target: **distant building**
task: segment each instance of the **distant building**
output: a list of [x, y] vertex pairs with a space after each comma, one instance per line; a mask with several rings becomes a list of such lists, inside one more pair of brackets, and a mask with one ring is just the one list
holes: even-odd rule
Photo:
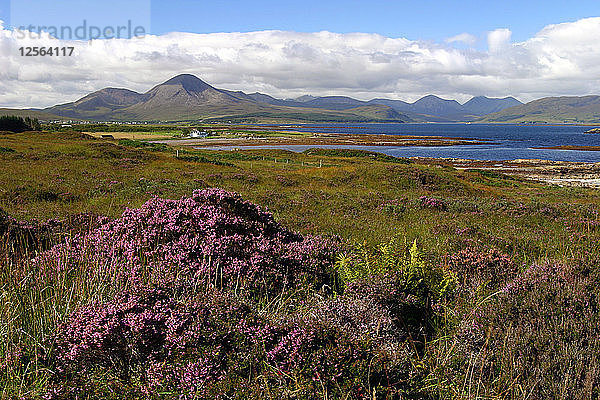
[[189, 137], [192, 138], [205, 138], [208, 136], [208, 132], [204, 131], [201, 131], [197, 129], [192, 129], [189, 134]]

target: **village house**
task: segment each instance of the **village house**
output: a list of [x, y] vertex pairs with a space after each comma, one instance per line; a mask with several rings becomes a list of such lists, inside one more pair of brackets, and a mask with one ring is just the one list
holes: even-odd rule
[[204, 131], [201, 131], [197, 129], [192, 129], [189, 133], [189, 137], [192, 138], [204, 138], [208, 136], [208, 132]]

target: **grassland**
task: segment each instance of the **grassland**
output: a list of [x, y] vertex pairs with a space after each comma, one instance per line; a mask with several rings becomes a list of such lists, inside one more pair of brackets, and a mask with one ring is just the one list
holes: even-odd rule
[[[257, 312], [252, 321], [265, 317], [272, 324], [305, 313], [325, 326], [300, 353], [322, 355], [321, 363], [330, 362], [329, 354], [340, 356], [332, 370], [311, 375], [316, 358], [294, 367], [273, 367], [274, 361], [260, 349], [240, 346], [262, 362], [240, 372], [233, 368], [207, 386], [214, 392], [186, 391], [188, 398], [456, 398], [598, 398], [600, 382], [599, 308], [600, 205], [599, 190], [557, 187], [480, 169], [459, 170], [436, 163], [421, 164], [363, 152], [314, 150], [299, 154], [280, 150], [214, 151], [181, 149], [177, 159], [173, 147], [136, 141], [99, 139], [71, 131], [0, 135], [0, 177], [0, 208], [17, 221], [31, 221], [17, 226], [40, 226], [35, 220], [58, 219], [71, 222], [78, 213], [118, 218], [126, 208], [138, 208], [154, 196], [176, 200], [198, 189], [218, 187], [233, 192], [273, 213], [275, 221], [302, 234], [339, 238], [339, 250], [326, 281], [332, 292], [301, 287], [268, 297], [226, 292]], [[148, 376], [133, 367], [123, 376], [114, 360], [84, 373], [69, 363], [70, 373], [62, 376], [53, 357], [68, 342], [61, 324], [88, 321], [74, 310], [87, 305], [114, 300], [123, 287], [102, 276], [94, 290], [71, 269], [53, 281], [54, 289], [39, 290], [38, 282], [48, 278], [27, 261], [40, 251], [73, 235], [78, 229], [50, 231], [48, 240], [18, 241], [5, 235], [0, 270], [0, 354], [7, 360], [0, 371], [0, 396], [34, 398], [58, 389], [54, 398], [75, 398], [75, 392], [61, 393], [57, 386], [86, 388], [79, 398], [141, 398]], [[386, 314], [370, 326], [375, 335], [356, 344], [353, 317]], [[358, 353], [368, 347], [367, 358], [347, 358], [335, 349], [352, 348]], [[177, 389], [155, 390], [149, 398], [177, 398]], [[328, 348], [333, 330], [341, 335], [337, 345]], [[345, 379], [327, 380], [334, 369]], [[95, 353], [86, 363], [107, 359]], [[236, 357], [234, 365], [246, 365], [246, 361]], [[82, 263], [87, 271], [95, 265]]]
[[[119, 215], [125, 207], [138, 207], [153, 194], [175, 198], [191, 193], [193, 189], [204, 187], [219, 187], [241, 193], [246, 198], [281, 214], [284, 223], [302, 231], [311, 227], [320, 227], [327, 232], [358, 239], [368, 236], [374, 241], [389, 237], [394, 228], [385, 214], [375, 218], [373, 210], [386, 201], [409, 195], [414, 199], [426, 194], [467, 198], [489, 196], [517, 202], [539, 200], [549, 196], [561, 198], [560, 189], [531, 183], [524, 184], [511, 178], [489, 179], [480, 174], [435, 166], [386, 164], [378, 164], [365, 158], [316, 156], [276, 150], [224, 152], [182, 150], [181, 155], [200, 155], [210, 161], [228, 163], [232, 166], [217, 166], [209, 162], [197, 163], [175, 158], [175, 150], [160, 144], [155, 147], [161, 151], [148, 151], [120, 145], [118, 141], [92, 139], [88, 136], [75, 133], [44, 134], [3, 135], [0, 145], [15, 151], [2, 154], [11, 168], [2, 170], [1, 207], [11, 214], [31, 218], [63, 217], [72, 213], [89, 212], [112, 216]], [[592, 193], [583, 192], [572, 200], [584, 204], [595, 198]], [[328, 214], [341, 212], [342, 218], [333, 218]], [[504, 190], [514, 186], [523, 190]], [[424, 234], [425, 228], [413, 227]], [[303, 199], [314, 197], [309, 203]], [[357, 218], [346, 219], [351, 214]]]
[[257, 127], [240, 125], [224, 124], [184, 124], [180, 125], [172, 124], [136, 124], [132, 125], [120, 124], [74, 124], [66, 126], [54, 124], [46, 124], [44, 130], [54, 132], [68, 132], [77, 131], [96, 138], [110, 137], [114, 139], [151, 140], [181, 139], [189, 136], [189, 131], [196, 129], [207, 132], [212, 140], [219, 138], [225, 139], [246, 138], [294, 137], [310, 136], [311, 133], [294, 131], [276, 126]]

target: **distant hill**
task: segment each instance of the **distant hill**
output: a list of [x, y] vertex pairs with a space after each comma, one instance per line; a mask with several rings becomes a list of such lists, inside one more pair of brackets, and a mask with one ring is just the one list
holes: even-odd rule
[[143, 94], [124, 89], [106, 88], [88, 95], [72, 103], [56, 106], [45, 110], [51, 113], [71, 117], [102, 120], [173, 120], [186, 119], [187, 115], [194, 119], [218, 109], [234, 108], [239, 104], [245, 102], [230, 94], [218, 90], [192, 75], [179, 75], [155, 87]]
[[600, 96], [584, 96], [582, 97], [549, 97], [536, 100], [529, 103], [508, 108], [501, 111], [487, 115], [477, 122], [531, 123], [600, 123]]
[[409, 117], [383, 105], [373, 106], [356, 100], [350, 107], [331, 108], [323, 108], [293, 101], [281, 100], [259, 93], [250, 94], [218, 89], [192, 75], [182, 74], [168, 80], [144, 93], [139, 93], [126, 89], [106, 88], [90, 94], [74, 102], [47, 108], [45, 112], [71, 118], [77, 118], [102, 121], [108, 120], [117, 121], [165, 121], [230, 120], [251, 122], [284, 120], [310, 122], [314, 121], [329, 122], [402, 122], [411, 121]]
[[311, 95], [304, 95], [299, 97], [295, 99], [293, 99], [297, 102], [305, 102], [313, 100], [319, 98]]
[[344, 110], [357, 107], [366, 106], [368, 103], [348, 97], [342, 96], [329, 96], [325, 97], [320, 97], [310, 100], [303, 102], [302, 104], [307, 107], [327, 109], [334, 110]]
[[90, 94], [72, 103], [65, 104], [46, 109], [47, 112], [67, 117], [76, 118], [103, 119], [108, 118], [116, 110], [135, 104], [144, 97], [140, 94], [127, 89], [107, 88]]
[[286, 100], [277, 99], [271, 96], [257, 92], [257, 93], [248, 94], [247, 96], [251, 99], [258, 102], [270, 104], [272, 105], [287, 106], [289, 105], [290, 101]]
[[488, 113], [498, 111], [521, 103], [513, 98], [495, 99], [479, 96], [462, 105], [456, 101], [428, 95], [411, 104], [400, 100], [378, 99], [363, 101], [345, 96], [328, 96], [318, 97], [306, 95], [293, 99], [279, 99], [259, 92], [248, 94], [243, 92], [218, 89], [190, 74], [181, 74], [154, 87], [144, 94], [121, 88], [106, 88], [87, 95], [74, 102], [48, 108], [42, 111], [50, 115], [58, 115], [66, 118], [102, 121], [131, 121], [170, 122], [222, 120], [243, 122], [280, 121], [315, 122], [439, 122], [472, 121]]
[[25, 118], [25, 117], [36, 118], [41, 121], [65, 120], [70, 118], [67, 118], [52, 114], [44, 111], [32, 109], [18, 109], [4, 108], [0, 108], [0, 116], [16, 116], [20, 117]]
[[455, 100], [445, 100], [433, 95], [428, 95], [418, 100], [412, 104], [413, 111], [421, 114], [432, 115], [449, 118], [450, 119], [463, 119], [465, 113], [463, 107]]
[[257, 101], [275, 105], [283, 105], [289, 107], [298, 107], [334, 110], [344, 110], [371, 105], [381, 105], [389, 107], [415, 121], [443, 122], [464, 121], [472, 121], [483, 115], [522, 103], [511, 97], [501, 99], [482, 97], [475, 97], [463, 105], [454, 100], [448, 100], [432, 95], [425, 96], [413, 103], [408, 103], [400, 100], [382, 99], [374, 99], [367, 102], [344, 96], [331, 96], [317, 97], [305, 95], [294, 100], [281, 100], [259, 93], [250, 95]]
[[483, 96], [477, 96], [463, 104], [463, 108], [469, 113], [473, 115], [478, 115], [480, 116], [501, 111], [508, 108], [524, 104], [512, 97], [500, 98], [490, 98]]
[[371, 100], [370, 103], [387, 105], [400, 112], [406, 113], [415, 119], [420, 120], [436, 122], [451, 121], [472, 121], [476, 119], [480, 116], [522, 103], [511, 97], [501, 99], [495, 98], [488, 98], [483, 96], [475, 97], [462, 105], [456, 101], [443, 99], [434, 95], [429, 95], [420, 99], [413, 103], [409, 103], [399, 100], [377, 99]]

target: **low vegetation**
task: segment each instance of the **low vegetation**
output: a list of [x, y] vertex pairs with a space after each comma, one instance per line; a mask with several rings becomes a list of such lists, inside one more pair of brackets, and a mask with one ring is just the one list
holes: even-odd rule
[[275, 150], [226, 151], [180, 150], [179, 158], [171, 147], [130, 140], [97, 139], [75, 132], [1, 134], [0, 162], [12, 168], [0, 169], [0, 388], [3, 398], [90, 399], [94, 398], [351, 399], [495, 399], [598, 398], [600, 394], [600, 328], [599, 309], [600, 203], [596, 189], [554, 187], [477, 169], [461, 170], [350, 151], [311, 150], [301, 154]]

